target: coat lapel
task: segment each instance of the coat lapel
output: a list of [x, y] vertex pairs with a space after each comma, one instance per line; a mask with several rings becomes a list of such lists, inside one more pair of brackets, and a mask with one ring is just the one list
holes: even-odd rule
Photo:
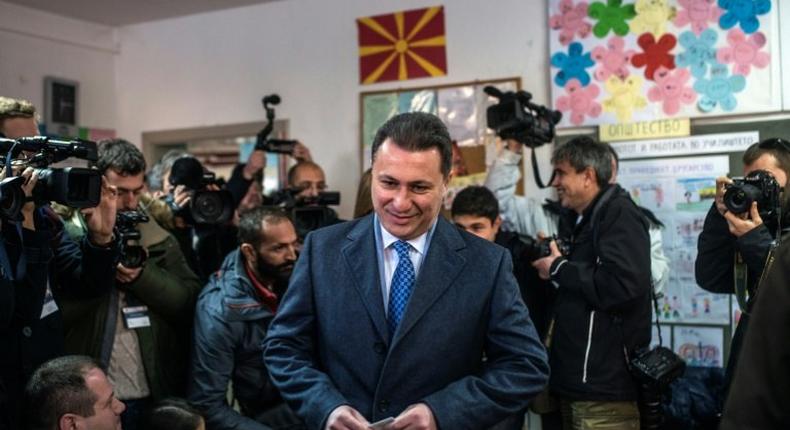
[[406, 335], [452, 283], [466, 264], [466, 260], [457, 251], [465, 247], [465, 243], [456, 228], [446, 221], [440, 216], [428, 249], [428, 253], [421, 265], [414, 289], [410, 298], [403, 318], [393, 340], [393, 345]]
[[370, 215], [356, 225], [347, 236], [347, 241], [341, 251], [348, 266], [356, 287], [362, 299], [364, 305], [379, 335], [385, 342], [389, 339], [388, 328], [386, 323], [381, 290], [379, 270], [375, 245], [375, 239], [373, 225], [373, 216]]

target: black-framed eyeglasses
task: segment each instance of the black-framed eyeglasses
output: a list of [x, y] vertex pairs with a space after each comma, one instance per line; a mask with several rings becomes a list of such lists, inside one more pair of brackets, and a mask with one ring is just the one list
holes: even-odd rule
[[760, 142], [758, 145], [759, 148], [764, 149], [774, 150], [778, 149], [783, 150], [790, 153], [790, 142], [781, 138], [770, 138]]

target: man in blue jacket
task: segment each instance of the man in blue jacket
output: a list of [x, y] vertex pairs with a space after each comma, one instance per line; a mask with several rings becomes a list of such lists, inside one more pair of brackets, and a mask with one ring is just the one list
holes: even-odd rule
[[[189, 397], [191, 402], [203, 410], [208, 429], [223, 429], [232, 428], [242, 430], [293, 429], [301, 428], [299, 421], [281, 399], [275, 387], [270, 383], [267, 371], [261, 358], [263, 341], [270, 322], [277, 310], [279, 299], [286, 287], [296, 260], [299, 244], [293, 224], [281, 210], [266, 208], [256, 208], [242, 214], [238, 225], [240, 246], [226, 257], [219, 271], [212, 276], [199, 298], [196, 311]], [[237, 412], [227, 403], [226, 392], [230, 380], [242, 412]]]
[[372, 198], [375, 214], [319, 230], [308, 235], [290, 284], [265, 343], [264, 358], [275, 386], [311, 429], [338, 429], [367, 430], [370, 423], [379, 423], [374, 428], [484, 430], [522, 411], [545, 384], [548, 371], [545, 355], [513, 277], [511, 258], [506, 250], [458, 229], [438, 216], [451, 172], [451, 141], [445, 125], [436, 116], [424, 113], [407, 113], [393, 117], [380, 128], [372, 145]]

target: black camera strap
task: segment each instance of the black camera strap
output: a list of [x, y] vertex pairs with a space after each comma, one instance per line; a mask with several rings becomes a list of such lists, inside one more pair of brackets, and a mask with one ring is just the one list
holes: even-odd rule
[[540, 189], [544, 189], [549, 187], [553, 181], [555, 176], [555, 172], [553, 169], [549, 179], [548, 184], [544, 184], [541, 178], [537, 160], [536, 153], [536, 149], [534, 146], [531, 150], [531, 164], [532, 162], [533, 173], [536, 184]]

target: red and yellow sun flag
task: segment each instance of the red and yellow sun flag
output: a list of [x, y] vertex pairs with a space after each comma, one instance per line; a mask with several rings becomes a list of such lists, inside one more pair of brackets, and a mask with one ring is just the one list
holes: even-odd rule
[[360, 62], [360, 82], [364, 84], [379, 82], [427, 77], [443, 76], [447, 74], [446, 45], [443, 6], [439, 6], [357, 19]]

